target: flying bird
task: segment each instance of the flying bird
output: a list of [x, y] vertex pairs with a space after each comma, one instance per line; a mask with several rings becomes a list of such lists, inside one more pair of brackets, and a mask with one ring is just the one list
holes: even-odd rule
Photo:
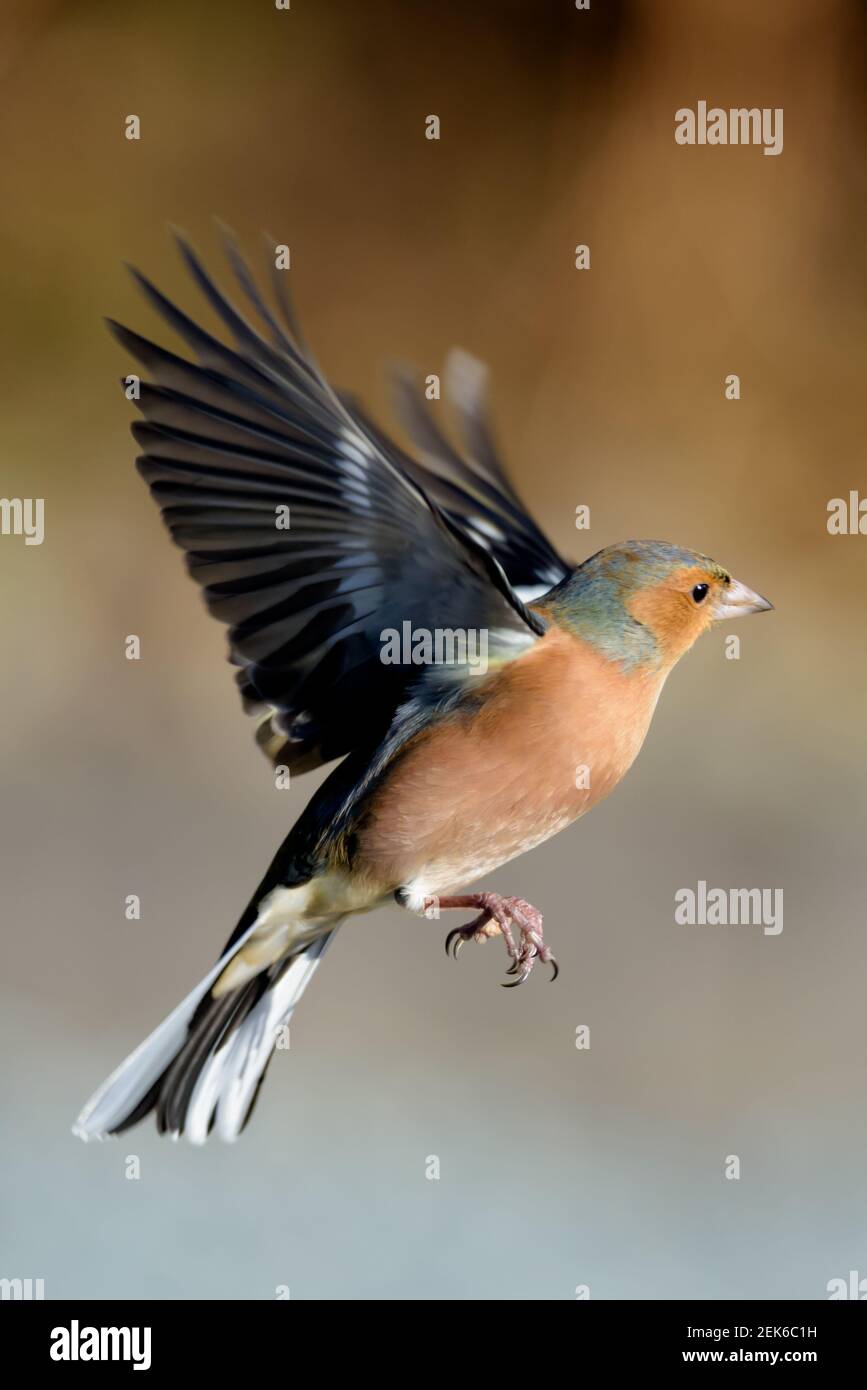
[[141, 452], [136, 464], [213, 615], [228, 626], [229, 651], [244, 709], [257, 720], [256, 740], [274, 766], [296, 774], [336, 763], [278, 850], [218, 960], [194, 989], [92, 1096], [74, 1127], [84, 1140], [120, 1133], [154, 1111], [159, 1132], [201, 1143], [212, 1133], [235, 1140], [249, 1117], [278, 1037], [342, 921], [394, 899], [416, 914], [461, 909], [474, 915], [446, 936], [446, 950], [499, 935], [506, 946], [508, 985], [522, 984], [540, 962], [558, 972], [539, 911], [525, 900], [467, 888], [570, 824], [613, 790], [639, 753], [666, 677], [709, 625], [773, 606], [705, 555], [664, 542], [633, 540], [603, 549], [576, 567], [562, 559], [524, 508], [500, 461], [487, 418], [485, 370], [465, 353], [453, 354], [445, 377], [461, 444], [445, 435], [411, 371], [397, 374], [397, 401], [415, 456], [385, 437], [353, 398], [333, 389], [304, 341], [285, 291], [285, 273], [272, 266], [272, 303], [265, 302], [231, 234], [223, 233], [227, 257], [247, 307], [246, 317], [224, 296], [184, 237], [177, 238], [186, 266], [233, 342], [231, 347], [198, 326], [137, 271], [132, 272], [147, 299], [192, 355], [178, 356], [114, 322], [109, 324], [121, 345], [144, 369], [132, 431]]

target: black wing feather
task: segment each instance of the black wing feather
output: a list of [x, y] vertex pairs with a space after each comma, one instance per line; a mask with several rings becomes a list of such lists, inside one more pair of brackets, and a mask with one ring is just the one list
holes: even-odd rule
[[572, 572], [573, 567], [559, 555], [521, 503], [499, 457], [488, 417], [485, 389], [486, 372], [482, 365], [465, 352], [452, 352], [446, 364], [446, 391], [466, 449], [463, 454], [452, 445], [434, 418], [416, 372], [404, 365], [394, 370], [395, 401], [400, 418], [427, 467], [423, 470], [429, 494], [500, 561], [513, 586], [539, 594], [559, 583]]
[[[137, 464], [215, 617], [229, 625], [230, 653], [246, 709], [263, 717], [257, 738], [270, 757], [300, 772], [382, 738], [409, 692], [418, 700], [429, 676], [416, 666], [382, 664], [381, 633], [409, 621], [414, 628], [486, 629], [492, 662], [518, 656], [545, 628], [515, 593], [502, 561], [539, 575], [554, 553], [526, 515], [485, 447], [478, 472], [456, 455], [450, 461], [453, 479], [434, 474], [400, 453], [346, 398], [336, 395], [302, 341], [285, 294], [285, 276], [274, 270], [279, 322], [262, 300], [234, 242], [226, 236], [227, 253], [237, 281], [271, 338], [262, 337], [219, 290], [185, 240], [179, 238], [181, 253], [193, 277], [235, 342], [230, 348], [201, 328], [137, 271], [132, 272], [151, 305], [196, 357], [191, 362], [110, 321], [123, 347], [142, 363], [150, 378], [141, 384], [138, 405], [145, 419], [132, 427], [142, 452]], [[491, 547], [477, 525], [479, 517], [511, 536], [510, 543]], [[289, 506], [290, 530], [277, 528], [278, 509]]]

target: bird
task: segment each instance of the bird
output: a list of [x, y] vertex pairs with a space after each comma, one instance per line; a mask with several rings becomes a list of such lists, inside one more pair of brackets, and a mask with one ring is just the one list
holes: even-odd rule
[[539, 964], [558, 972], [539, 909], [522, 899], [470, 887], [571, 824], [615, 789], [644, 742], [662, 688], [678, 660], [712, 624], [773, 607], [705, 554], [670, 543], [642, 539], [611, 545], [575, 565], [562, 558], [527, 511], [502, 464], [487, 406], [487, 370], [467, 352], [453, 350], [443, 372], [453, 427], [442, 427], [418, 374], [403, 366], [394, 372], [395, 402], [413, 452], [395, 445], [352, 395], [334, 389], [304, 338], [271, 248], [271, 294], [265, 297], [233, 234], [222, 228], [224, 251], [237, 287], [235, 301], [222, 291], [182, 232], [175, 235], [186, 268], [225, 331], [214, 337], [130, 266], [145, 299], [186, 347], [179, 356], [114, 321], [107, 325], [144, 374], [135, 378], [137, 466], [212, 615], [228, 627], [228, 646], [243, 707], [256, 720], [256, 741], [274, 767], [295, 776], [334, 764], [278, 849], [214, 966], [89, 1099], [73, 1129], [84, 1140], [118, 1135], [153, 1113], [158, 1132], [202, 1145], [212, 1134], [233, 1142], [249, 1120], [276, 1042], [342, 923], [393, 901], [430, 921], [453, 909], [474, 915], [445, 936], [446, 951], [456, 957], [467, 943], [503, 938], [507, 986], [523, 985]]

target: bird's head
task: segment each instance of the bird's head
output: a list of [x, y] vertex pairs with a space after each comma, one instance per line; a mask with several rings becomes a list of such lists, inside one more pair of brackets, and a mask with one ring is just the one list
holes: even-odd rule
[[668, 670], [712, 623], [771, 609], [774, 605], [735, 579], [724, 568], [705, 555], [658, 541], [628, 541], [596, 552], [539, 603], [543, 612], [547, 610], [557, 622], [629, 669], [639, 666]]

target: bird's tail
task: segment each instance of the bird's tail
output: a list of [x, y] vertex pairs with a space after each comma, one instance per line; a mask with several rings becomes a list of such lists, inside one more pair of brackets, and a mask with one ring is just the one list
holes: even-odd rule
[[287, 1023], [336, 930], [337, 924], [258, 974], [215, 998], [211, 989], [231, 959], [245, 943], [252, 927], [235, 940], [204, 979], [107, 1079], [86, 1104], [72, 1131], [84, 1140], [109, 1137], [128, 1128], [155, 1110], [158, 1131], [202, 1144], [213, 1130], [224, 1140], [236, 1140], [248, 1121], [282, 1025]]

